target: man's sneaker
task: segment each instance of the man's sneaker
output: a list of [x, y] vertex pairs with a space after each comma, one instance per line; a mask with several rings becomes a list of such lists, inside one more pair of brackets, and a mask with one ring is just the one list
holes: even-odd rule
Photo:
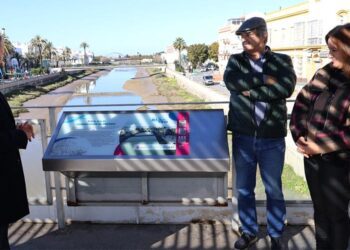
[[237, 249], [246, 249], [252, 245], [258, 240], [257, 236], [246, 233], [242, 233], [239, 239], [235, 242], [234, 247]]
[[282, 237], [270, 237], [271, 239], [271, 250], [282, 250], [283, 248], [283, 242]]

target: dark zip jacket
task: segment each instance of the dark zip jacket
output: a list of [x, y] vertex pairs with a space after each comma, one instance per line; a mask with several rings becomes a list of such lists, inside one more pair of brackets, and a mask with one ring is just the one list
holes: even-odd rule
[[[272, 52], [267, 46], [264, 58], [263, 69], [263, 73], [258, 73], [253, 70], [250, 64], [248, 56], [245, 52], [238, 54], [234, 54], [230, 56], [224, 75], [224, 81], [228, 90], [230, 91], [230, 105], [228, 121], [228, 129], [235, 133], [262, 138], [276, 138], [285, 137], [287, 133], [287, 115], [286, 98], [290, 97], [294, 90], [296, 82], [296, 78], [291, 59], [288, 55]], [[267, 103], [264, 118], [258, 127], [255, 121], [255, 113], [254, 109], [256, 101], [262, 101]], [[274, 84], [267, 84], [263, 82], [261, 75], [269, 75], [276, 78], [277, 82]], [[242, 96], [242, 91], [250, 91], [250, 97]]]

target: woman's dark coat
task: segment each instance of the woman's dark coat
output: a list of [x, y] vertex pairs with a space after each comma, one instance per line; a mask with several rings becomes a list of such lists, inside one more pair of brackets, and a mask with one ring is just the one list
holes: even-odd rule
[[20, 147], [22, 149], [26, 148], [27, 142], [28, 142], [26, 134], [21, 130], [16, 129], [16, 126], [12, 112], [4, 96], [0, 92], [0, 200], [0, 224], [12, 223], [16, 221], [29, 213], [24, 176], [19, 151]]

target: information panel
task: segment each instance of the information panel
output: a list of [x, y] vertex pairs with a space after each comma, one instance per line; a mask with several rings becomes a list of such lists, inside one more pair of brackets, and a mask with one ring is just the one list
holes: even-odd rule
[[78, 172], [96, 172], [111, 171], [115, 172], [144, 171], [152, 172], [177, 171], [199, 172], [201, 171], [226, 172], [229, 166], [229, 160], [226, 127], [223, 110], [169, 110], [155, 111], [81, 111], [77, 112], [67, 111], [63, 113], [52, 136], [43, 158], [43, 166], [45, 171]]
[[112, 155], [116, 156], [131, 155], [189, 155], [191, 150], [190, 135], [190, 113], [187, 111], [172, 111], [170, 112], [115, 113], [103, 112], [69, 113], [65, 113], [57, 135], [52, 140], [50, 144], [50, 156], [63, 156]]

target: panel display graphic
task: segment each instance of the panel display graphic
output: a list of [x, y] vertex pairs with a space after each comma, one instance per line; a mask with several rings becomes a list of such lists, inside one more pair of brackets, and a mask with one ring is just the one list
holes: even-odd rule
[[189, 111], [182, 111], [149, 112], [133, 112], [129, 113], [107, 112], [68, 112], [64, 114], [64, 118], [60, 120], [59, 128], [49, 145], [50, 150], [49, 155], [62, 157], [67, 156], [124, 156], [147, 155], [190, 155], [191, 151], [190, 136], [191, 120]]

